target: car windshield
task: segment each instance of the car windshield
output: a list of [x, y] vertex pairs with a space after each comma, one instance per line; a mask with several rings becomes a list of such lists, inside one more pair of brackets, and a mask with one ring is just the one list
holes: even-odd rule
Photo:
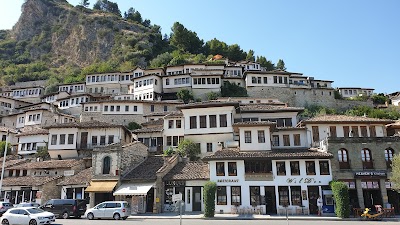
[[29, 208], [31, 209], [26, 209], [29, 213], [34, 214], [45, 212], [45, 211], [40, 209], [34, 208]]

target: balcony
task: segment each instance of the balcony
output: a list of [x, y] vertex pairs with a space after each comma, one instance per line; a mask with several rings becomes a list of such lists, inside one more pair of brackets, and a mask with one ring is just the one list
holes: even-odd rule
[[271, 173], [245, 173], [245, 181], [273, 181], [273, 174]]
[[339, 168], [342, 169], [350, 169], [350, 162], [339, 162]]
[[374, 169], [373, 161], [364, 161], [362, 162], [363, 168], [364, 169]]

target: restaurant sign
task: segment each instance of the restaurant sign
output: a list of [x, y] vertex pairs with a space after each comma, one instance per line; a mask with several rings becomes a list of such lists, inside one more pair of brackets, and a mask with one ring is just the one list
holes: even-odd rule
[[218, 179], [217, 182], [220, 183], [238, 183], [239, 181], [239, 179]]
[[354, 176], [357, 177], [365, 177], [363, 178], [368, 177], [387, 177], [387, 173], [384, 171], [358, 171], [360, 172], [355, 172]]

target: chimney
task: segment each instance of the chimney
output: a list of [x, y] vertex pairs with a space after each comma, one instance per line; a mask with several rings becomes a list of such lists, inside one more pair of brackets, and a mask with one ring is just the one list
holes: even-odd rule
[[217, 151], [219, 151], [223, 149], [222, 143], [220, 142], [218, 142], [217, 147]]

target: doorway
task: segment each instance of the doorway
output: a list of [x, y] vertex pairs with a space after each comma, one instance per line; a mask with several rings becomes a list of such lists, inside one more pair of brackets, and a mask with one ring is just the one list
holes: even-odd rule
[[88, 132], [82, 132], [81, 135], [81, 142], [80, 146], [81, 144], [80, 148], [82, 149], [86, 149], [87, 147]]
[[202, 200], [201, 195], [201, 187], [193, 187], [193, 211], [201, 211], [201, 204]]
[[318, 214], [318, 211], [317, 200], [320, 194], [319, 193], [319, 187], [317, 186], [308, 186], [308, 190], [309, 208], [310, 214]]
[[363, 191], [364, 203], [366, 208], [371, 208], [374, 212], [375, 208], [375, 205], [381, 205], [383, 206], [381, 191], [379, 190], [364, 189]]
[[399, 206], [400, 198], [400, 193], [399, 193], [396, 191], [389, 189], [387, 189], [388, 201], [391, 205], [391, 207], [394, 207], [395, 211], [396, 214], [400, 214], [400, 210], [398, 206]]
[[271, 214], [277, 214], [276, 203], [275, 186], [265, 186], [265, 196], [266, 214], [272, 215]]
[[151, 212], [151, 213], [153, 212], [154, 200], [154, 188], [152, 188], [147, 192], [146, 201], [146, 212]]
[[107, 201], [114, 201], [114, 198], [113, 193], [95, 193], [95, 205], [96, 205], [102, 202]]

